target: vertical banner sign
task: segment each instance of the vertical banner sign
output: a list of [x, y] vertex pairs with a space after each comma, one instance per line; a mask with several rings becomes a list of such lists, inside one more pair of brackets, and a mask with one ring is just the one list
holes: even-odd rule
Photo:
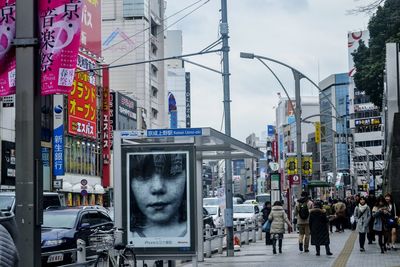
[[190, 101], [191, 103], [190, 90], [190, 73], [186, 71], [185, 76], [186, 85], [185, 88], [186, 89], [185, 96], [185, 102], [186, 124], [186, 128], [190, 128], [191, 126], [191, 106]]
[[272, 143], [272, 152], [273, 160], [277, 162], [278, 162], [278, 144], [277, 140], [273, 140]]
[[295, 157], [288, 157], [286, 160], [286, 167], [287, 173], [288, 175], [292, 175], [297, 174], [297, 158]]
[[101, 56], [101, 27], [98, 26], [101, 25], [101, 0], [80, 0], [83, 1], [82, 14], [81, 43], [81, 47], [89, 51], [99, 57]]
[[278, 173], [272, 173], [271, 176], [271, 190], [279, 190], [280, 188], [280, 174]]
[[0, 96], [5, 96], [15, 94], [16, 87], [15, 82], [15, 78], [16, 56], [15, 52], [16, 50], [12, 43], [15, 37], [15, 0], [0, 0]]
[[60, 175], [64, 175], [65, 170], [64, 169], [64, 128], [63, 123], [64, 119], [63, 102], [63, 95], [54, 95], [54, 99], [53, 101], [54, 105], [53, 109], [54, 113], [53, 122], [54, 127], [53, 134], [53, 175], [56, 176]]
[[176, 100], [172, 92], [168, 92], [168, 112], [170, 116], [170, 128], [173, 129], [178, 128], [178, 120], [177, 109], [177, 105]]
[[87, 58], [80, 55], [78, 61], [78, 69], [73, 82], [73, 88], [68, 97], [68, 131], [70, 134], [83, 136], [93, 138], [97, 138], [97, 105], [96, 82], [95, 76], [90, 72], [84, 70], [87, 69], [94, 68], [95, 62]]
[[312, 174], [312, 157], [310, 156], [303, 156], [302, 159], [302, 173], [307, 176], [313, 175]]
[[41, 91], [42, 95], [57, 94], [68, 94], [72, 89], [80, 41], [82, 9], [82, 2], [79, 0], [39, 0], [39, 20], [41, 34], [40, 41], [41, 67], [42, 74], [41, 79]]
[[110, 121], [110, 101], [109, 78], [109, 69], [104, 67], [103, 72], [103, 103], [102, 107], [103, 111], [103, 125], [102, 134], [103, 146], [102, 150], [103, 160], [103, 178], [102, 183], [103, 187], [108, 187], [110, 184], [110, 144], [112, 141], [110, 138], [110, 134], [112, 131]]
[[320, 122], [316, 122], [314, 123], [315, 129], [315, 143], [318, 144], [321, 142], [321, 124]]

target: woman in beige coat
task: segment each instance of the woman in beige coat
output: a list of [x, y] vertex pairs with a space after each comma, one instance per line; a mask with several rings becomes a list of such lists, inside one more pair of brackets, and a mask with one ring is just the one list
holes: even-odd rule
[[284, 210], [280, 201], [276, 201], [273, 206], [271, 212], [268, 217], [268, 220], [271, 221], [271, 229], [270, 227], [271, 238], [273, 242], [273, 254], [276, 254], [276, 244], [278, 239], [279, 245], [279, 253], [282, 253], [282, 245], [283, 235], [285, 232], [285, 222], [287, 223], [289, 227], [293, 227], [288, 219], [287, 215]]

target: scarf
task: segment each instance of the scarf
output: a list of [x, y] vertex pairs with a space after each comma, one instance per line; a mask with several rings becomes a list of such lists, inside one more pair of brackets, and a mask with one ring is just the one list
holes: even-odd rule
[[361, 213], [363, 213], [366, 209], [366, 208], [369, 206], [365, 204], [363, 205], [359, 204], [358, 207]]

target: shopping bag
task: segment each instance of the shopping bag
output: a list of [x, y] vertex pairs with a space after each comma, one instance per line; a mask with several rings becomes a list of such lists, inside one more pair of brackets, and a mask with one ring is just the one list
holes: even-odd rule
[[263, 232], [269, 232], [271, 227], [271, 222], [268, 220], [266, 220], [262, 227]]

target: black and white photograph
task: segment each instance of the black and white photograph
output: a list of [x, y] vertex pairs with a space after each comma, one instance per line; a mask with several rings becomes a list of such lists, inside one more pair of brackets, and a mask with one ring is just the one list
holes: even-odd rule
[[190, 246], [190, 220], [188, 220], [190, 212], [189, 197], [189, 156], [188, 152], [164, 151], [160, 152], [130, 153], [127, 155], [128, 171], [127, 187], [129, 204], [128, 225], [128, 242], [132, 242], [137, 247], [175, 247]]

